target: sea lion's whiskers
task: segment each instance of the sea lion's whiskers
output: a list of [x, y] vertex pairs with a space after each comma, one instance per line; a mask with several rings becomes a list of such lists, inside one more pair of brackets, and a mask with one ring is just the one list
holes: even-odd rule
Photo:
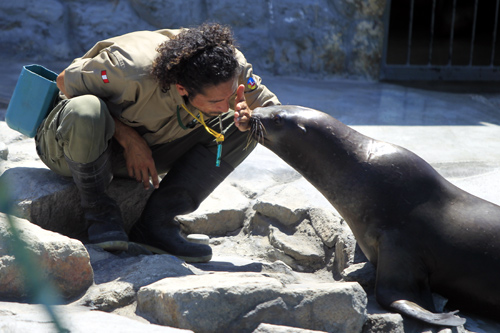
[[252, 117], [251, 119], [250, 117], [250, 130], [248, 136], [247, 144], [245, 148], [246, 149], [248, 148], [253, 141], [254, 140], [258, 143], [259, 143], [263, 144], [266, 131], [265, 128], [259, 118]]

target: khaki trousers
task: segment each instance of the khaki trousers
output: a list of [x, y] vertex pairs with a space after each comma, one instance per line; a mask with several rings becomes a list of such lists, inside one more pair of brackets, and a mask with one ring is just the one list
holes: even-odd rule
[[[95, 161], [106, 149], [111, 143], [113, 152], [112, 162], [114, 176], [129, 178], [122, 148], [113, 137], [115, 128], [114, 121], [104, 101], [93, 95], [84, 95], [60, 101], [40, 126], [35, 139], [38, 154], [43, 162], [53, 171], [64, 176], [71, 176], [71, 172], [63, 155], [78, 163], [89, 163]], [[163, 174], [169, 170], [177, 159], [197, 144], [202, 144], [214, 154], [214, 165], [216, 162], [217, 144], [212, 136], [202, 126], [183, 137], [167, 143], [150, 146], [158, 173]], [[233, 123], [234, 111], [231, 110], [222, 116], [224, 140], [222, 147], [222, 159], [234, 168], [238, 165], [248, 156], [256, 145], [252, 143], [247, 149], [247, 132], [240, 132]], [[220, 133], [219, 119], [217, 117], [206, 121], [207, 125]]]

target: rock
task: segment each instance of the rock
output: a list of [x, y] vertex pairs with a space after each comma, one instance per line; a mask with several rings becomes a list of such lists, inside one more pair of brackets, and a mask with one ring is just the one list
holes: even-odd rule
[[342, 280], [345, 281], [358, 282], [363, 288], [367, 293], [374, 291], [376, 278], [376, 269], [372, 263], [368, 262], [365, 262], [354, 264], [346, 268], [342, 272]]
[[400, 314], [392, 313], [384, 313], [382, 314], [373, 314], [368, 316], [368, 319], [363, 328], [363, 333], [369, 333], [373, 332], [384, 333], [405, 333], [402, 316]]
[[360, 332], [366, 318], [366, 295], [357, 283], [333, 283], [290, 285], [284, 286], [277, 279], [254, 273], [215, 273], [202, 276], [189, 276], [182, 278], [168, 278], [140, 289], [138, 293], [138, 311], [157, 323], [200, 332], [232, 331], [245, 332], [252, 332], [261, 322], [335, 332]]
[[137, 291], [141, 287], [147, 285], [168, 277], [181, 277], [195, 274], [190, 266], [183, 261], [171, 255], [149, 255], [131, 256], [123, 255], [123, 257], [117, 256], [94, 264], [95, 269], [95, 280], [96, 284], [100, 284], [118, 280], [124, 282], [130, 283], [133, 289]]
[[[98, 311], [92, 311], [84, 306], [57, 306], [53, 307], [56, 317], [63, 328], [72, 333], [99, 332], [113, 332], [134, 333], [138, 332], [165, 333], [186, 333], [190, 331], [150, 324], [131, 319], [121, 316]], [[56, 332], [56, 327], [53, 321], [49, 318], [46, 310], [39, 305], [34, 305], [10, 302], [0, 302], [0, 315], [2, 319], [0, 323], [0, 331], [5, 332], [26, 332], [49, 333]]]
[[[72, 55], [81, 56], [97, 42], [104, 39], [124, 34], [132, 31], [145, 30], [154, 30], [165, 27], [163, 22], [156, 28], [138, 16], [136, 10], [146, 11], [153, 15], [156, 11], [150, 3], [142, 7], [130, 5], [139, 1], [132, 1], [102, 2], [96, 6], [91, 4], [85, 0], [59, 0], [66, 8], [65, 14], [72, 18], [65, 20], [68, 29], [62, 31], [64, 34], [74, 36], [68, 42]], [[46, 51], [54, 57], [61, 58], [56, 51], [49, 50]], [[165, 14], [165, 11], [168, 7], [157, 13]], [[172, 5], [169, 3], [164, 3], [165, 6]], [[173, 17], [179, 16], [177, 12]], [[111, 16], [114, 20], [109, 20]]]
[[[84, 240], [86, 239], [86, 226], [80, 204], [80, 197], [78, 191], [71, 178], [58, 175], [46, 168], [29, 168], [19, 167], [6, 170], [0, 177], [0, 182], [8, 183], [8, 193], [15, 206], [13, 213], [17, 216], [28, 220], [46, 229]], [[142, 186], [133, 180], [121, 179], [114, 179], [108, 189], [109, 195], [118, 202], [124, 219], [125, 229], [129, 230], [139, 217], [152, 190], [145, 191]]]
[[282, 251], [287, 255], [295, 259], [297, 263], [296, 267], [307, 267], [319, 269], [319, 268], [324, 266], [324, 262], [325, 254], [321, 240], [315, 234], [309, 235], [305, 235], [299, 232], [292, 235], [288, 235], [282, 232], [278, 229], [274, 227], [271, 227], [269, 236], [270, 244], [276, 248]]
[[[54, 55], [57, 52], [59, 57], [70, 57], [71, 49], [67, 39], [68, 31], [65, 26], [65, 15], [67, 15], [64, 4], [57, 0], [49, 0], [39, 3], [35, 0], [21, 0], [16, 2], [2, 3], [1, 19], [5, 26], [0, 36], [0, 44], [2, 47], [11, 40], [18, 39], [21, 35], [23, 40], [19, 40], [13, 44], [8, 53], [21, 54], [38, 58]], [[52, 44], [51, 48], [47, 48], [44, 44], [48, 42]], [[53, 51], [48, 50], [53, 47]]]
[[76, 304], [80, 304], [88, 307], [93, 310], [99, 310], [107, 312], [111, 312], [117, 309], [126, 307], [134, 302], [136, 297], [136, 293], [131, 283], [119, 281], [112, 281], [110, 282], [92, 286], [86, 293]]
[[94, 278], [95, 284], [88, 289], [87, 293], [76, 302], [76, 304], [86, 305], [94, 309], [109, 312], [132, 304], [136, 299], [136, 292], [142, 287], [167, 277], [177, 277], [195, 274], [194, 268], [188, 265], [183, 261], [173, 256], [167, 255], [148, 255], [130, 256], [124, 253], [119, 255], [110, 253], [92, 245], [88, 245], [87, 248], [90, 255], [92, 266], [94, 269]]
[[171, 0], [125, 0], [100, 3], [81, 0], [46, 0], [41, 4], [35, 0], [21, 0], [14, 2], [4, 1], [0, 3], [0, 19], [3, 23], [3, 28], [0, 32], [0, 46], [5, 57], [29, 58], [42, 62], [56, 59], [70, 61], [82, 54], [100, 40], [137, 30], [154, 30], [168, 28], [191, 27], [207, 21], [231, 25], [240, 48], [259, 73], [265, 72], [281, 75], [318, 77], [331, 76], [350, 76], [377, 79], [383, 45], [383, 17], [386, 0], [347, 0], [306, 2], [299, 0], [274, 1], [260, 0], [253, 1], [251, 11], [245, 4], [227, 0], [212, 2], [193, 0], [181, 3]]
[[335, 257], [334, 265], [332, 268], [334, 276], [336, 278], [340, 276], [342, 271], [351, 265], [355, 262], [356, 250], [356, 241], [353, 235], [349, 229], [349, 232], [345, 232], [339, 235], [339, 237], [335, 245], [335, 250], [334, 259]]
[[280, 281], [284, 284], [300, 283], [301, 279], [291, 268], [283, 262], [279, 261], [275, 261], [271, 263], [264, 261], [260, 261], [253, 258], [244, 258], [237, 256], [217, 256], [216, 259], [206, 263], [190, 264], [190, 268], [195, 267], [199, 271], [193, 270], [196, 275], [206, 274], [206, 272], [259, 272], [265, 274], [270, 274]]
[[[169, 27], [186, 27], [187, 22], [191, 25], [198, 25], [204, 22], [206, 19], [207, 4], [201, 0], [189, 0], [185, 2], [180, 2], [173, 0], [154, 1], [148, 0], [130, 0], [131, 6], [138, 16], [153, 26], [157, 27], [161, 27], [165, 25], [165, 16], [167, 15], [169, 19], [168, 23]], [[190, 8], [190, 10], [186, 11], [186, 7]]]
[[24, 254], [17, 249], [5, 214], [0, 214], [0, 298], [19, 299], [34, 296], [33, 292], [26, 288], [23, 276], [28, 276], [45, 280], [52, 284], [62, 297], [68, 299], [82, 295], [93, 282], [93, 271], [88, 253], [81, 242], [43, 229], [25, 220], [17, 218], [11, 218], [22, 242], [21, 246], [28, 257], [22, 261], [22, 266], [15, 258], [22, 260]]
[[316, 190], [312, 186], [312, 185], [302, 178], [285, 185], [278, 185], [259, 197], [253, 207], [256, 212], [265, 216], [278, 220], [284, 226], [293, 226], [297, 224], [307, 217], [306, 213], [309, 208], [316, 207], [324, 207], [333, 209], [330, 203]]
[[[235, 232], [242, 228], [245, 220], [245, 213], [251, 202], [236, 188], [227, 183], [222, 183], [200, 206], [195, 213], [179, 216], [176, 219], [182, 224], [182, 229], [186, 234], [199, 233], [214, 236], [224, 236]], [[231, 201], [231, 205], [227, 204]]]
[[342, 234], [346, 233], [350, 233], [350, 229], [337, 212], [336, 214], [331, 210], [327, 210], [319, 208], [314, 208], [309, 211], [309, 217], [311, 221], [311, 224], [319, 237], [320, 237], [325, 245], [330, 248], [336, 244], [337, 240]]
[[323, 331], [321, 331], [304, 329], [296, 328], [288, 326], [274, 325], [262, 323], [251, 333], [320, 333], [322, 332], [327, 333]]

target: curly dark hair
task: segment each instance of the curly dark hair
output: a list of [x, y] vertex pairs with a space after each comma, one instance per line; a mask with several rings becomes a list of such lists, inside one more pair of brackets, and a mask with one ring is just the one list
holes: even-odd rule
[[227, 82], [236, 76], [239, 68], [234, 45], [235, 41], [230, 28], [222, 25], [205, 23], [199, 27], [185, 30], [169, 40], [163, 43], [157, 48], [158, 54], [153, 64], [151, 73], [155, 76], [164, 93], [169, 90], [171, 84], [181, 84], [187, 91], [191, 99], [199, 93], [203, 93], [203, 89], [208, 86]]

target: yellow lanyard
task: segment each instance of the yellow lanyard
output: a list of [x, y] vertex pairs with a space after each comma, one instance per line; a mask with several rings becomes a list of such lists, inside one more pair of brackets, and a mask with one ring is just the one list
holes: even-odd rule
[[202, 112], [199, 114], [199, 118], [195, 116], [194, 115], [192, 112], [190, 112], [184, 104], [180, 105], [183, 107], [185, 111], [189, 113], [192, 117], [198, 120], [199, 120], [206, 130], [209, 133], [215, 137], [217, 143], [222, 143], [224, 140], [224, 136], [222, 133], [218, 133], [214, 130], [208, 127], [204, 121]]
[[[199, 113], [199, 117], [194, 116], [194, 114], [188, 110], [186, 106], [183, 104], [180, 105], [184, 108], [184, 110], [194, 118], [200, 121], [202, 125], [203, 125], [207, 132], [214, 136], [218, 146], [216, 162], [216, 167], [220, 167], [221, 156], [222, 150], [222, 144], [224, 140], [224, 134], [220, 133], [218, 133], [214, 130], [208, 127], [204, 121], [202, 112]], [[222, 131], [222, 121], [219, 115], [219, 119], [221, 130], [222, 133]]]

